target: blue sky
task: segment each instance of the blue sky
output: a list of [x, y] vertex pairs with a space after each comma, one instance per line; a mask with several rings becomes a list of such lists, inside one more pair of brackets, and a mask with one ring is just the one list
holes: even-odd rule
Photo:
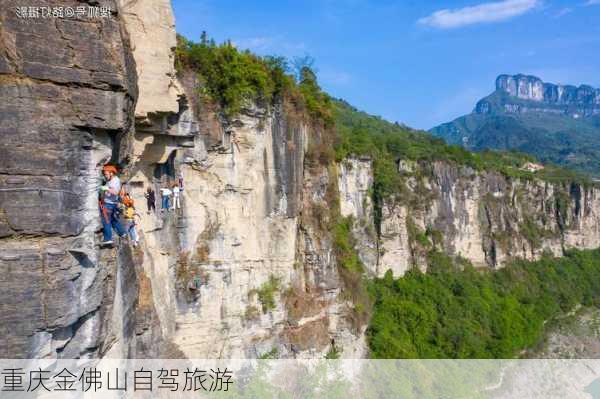
[[493, 91], [496, 76], [503, 73], [522, 73], [533, 74], [548, 82], [580, 85], [584, 83], [600, 88], [600, 0], [561, 1], [557, 0], [468, 0], [464, 1], [318, 0], [297, 1], [279, 0], [250, 1], [230, 0], [172, 0], [175, 12], [177, 32], [197, 42], [203, 29], [219, 43], [230, 38], [239, 48], [247, 48], [261, 55], [303, 56], [307, 54], [315, 58], [320, 83], [331, 95], [342, 98], [361, 109], [389, 120], [402, 122], [414, 127], [427, 129], [470, 112], [478, 100]]

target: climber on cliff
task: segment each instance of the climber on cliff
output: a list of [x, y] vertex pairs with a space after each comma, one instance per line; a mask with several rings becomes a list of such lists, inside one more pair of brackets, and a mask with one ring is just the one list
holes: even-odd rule
[[127, 234], [120, 222], [118, 217], [119, 195], [121, 188], [121, 183], [117, 175], [117, 170], [115, 166], [111, 165], [105, 165], [102, 170], [106, 181], [105, 185], [101, 187], [100, 194], [100, 201], [99, 203], [103, 228], [103, 241], [100, 245], [108, 246], [113, 244], [112, 235], [112, 228], [114, 228], [119, 236], [123, 237]]
[[174, 183], [172, 186], [172, 190], [173, 198], [171, 210], [181, 209], [180, 198], [180, 188], [178, 184]]
[[131, 241], [134, 247], [137, 247], [139, 243], [139, 237], [136, 228], [137, 223], [135, 219], [136, 215], [139, 219], [140, 215], [135, 212], [134, 201], [130, 200], [125, 206], [126, 206], [124, 214], [125, 224], [125, 228], [129, 235]]
[[122, 189], [121, 201], [125, 208], [130, 207], [132, 207], [134, 203], [134, 201], [130, 194]]
[[145, 197], [147, 201], [147, 212], [149, 215], [152, 211], [156, 212], [155, 199], [156, 201], [155, 195], [155, 191], [150, 187], [148, 187], [146, 193], [145, 192]]
[[169, 211], [169, 206], [170, 198], [172, 194], [172, 191], [167, 187], [160, 188], [161, 195], [162, 199], [162, 204], [161, 213], [165, 211]]

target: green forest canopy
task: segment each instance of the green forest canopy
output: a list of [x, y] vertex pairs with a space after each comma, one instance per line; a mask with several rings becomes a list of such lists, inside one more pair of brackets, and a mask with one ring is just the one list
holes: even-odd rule
[[543, 338], [545, 321], [570, 312], [576, 305], [595, 306], [600, 305], [600, 249], [592, 250], [571, 250], [562, 259], [545, 256], [536, 262], [516, 261], [501, 270], [477, 270], [466, 263], [463, 270], [442, 253], [430, 253], [429, 268], [426, 274], [413, 269], [400, 279], [393, 279], [390, 271], [383, 278], [370, 281], [369, 290], [375, 301], [373, 313], [367, 335], [372, 358], [516, 358], [522, 350], [536, 345]]
[[218, 104], [223, 115], [228, 118], [234, 116], [240, 112], [246, 101], [252, 101], [259, 105], [269, 106], [285, 97], [293, 102], [295, 106], [308, 112], [313, 118], [321, 121], [326, 125], [333, 124], [330, 97], [320, 90], [315, 74], [308, 65], [300, 66], [296, 76], [292, 76], [289, 62], [283, 57], [267, 56], [261, 57], [246, 50], [241, 52], [229, 41], [218, 45], [203, 33], [201, 40], [198, 44], [178, 35], [176, 53], [176, 67], [178, 71], [191, 70], [197, 72], [200, 82], [200, 94]]

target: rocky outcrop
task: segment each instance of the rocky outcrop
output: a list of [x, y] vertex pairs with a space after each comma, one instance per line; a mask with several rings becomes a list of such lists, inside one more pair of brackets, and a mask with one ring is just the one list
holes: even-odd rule
[[519, 74], [517, 75], [500, 75], [496, 80], [496, 91], [497, 95], [493, 95], [478, 102], [475, 109], [475, 113], [484, 114], [494, 112], [498, 106], [502, 107], [499, 111], [511, 113], [536, 112], [544, 112], [569, 115], [576, 118], [600, 114], [600, 90], [587, 85], [582, 85], [578, 87], [570, 85], [559, 85], [543, 82], [539, 77]]
[[175, 114], [179, 111], [178, 96], [182, 93], [177, 82], [174, 64], [174, 50], [176, 43], [175, 23], [170, 0], [154, 0], [150, 1], [132, 0], [118, 0], [122, 17], [130, 38], [133, 55], [136, 61], [136, 68], [139, 85], [139, 97], [135, 111], [136, 117], [140, 119], [156, 117], [160, 114]]
[[503, 90], [511, 96], [523, 99], [537, 101], [544, 101], [544, 85], [541, 79], [533, 76], [519, 75], [512, 76], [508, 75], [500, 75], [496, 80], [496, 90]]
[[500, 75], [496, 81], [496, 90], [489, 95], [477, 102], [473, 112], [433, 128], [429, 131], [434, 135], [442, 138], [449, 144], [460, 145], [472, 151], [493, 150], [513, 150], [529, 154], [546, 163], [562, 166], [598, 178], [600, 174], [600, 130], [599, 126], [600, 110], [600, 90], [584, 85], [578, 87], [545, 83], [536, 77], [523, 75]]
[[[120, 310], [134, 305], [123, 295], [118, 310], [111, 299], [119, 285], [125, 285], [133, 269], [130, 252], [125, 249], [119, 253], [99, 250], [95, 245], [99, 227], [97, 192], [100, 182], [99, 167], [106, 161], [119, 161], [130, 146], [136, 91], [135, 66], [130, 52], [129, 41], [116, 6], [111, 0], [102, 3], [114, 11], [108, 18], [91, 19], [86, 16], [73, 18], [29, 19], [19, 18], [15, 10], [21, 3], [9, 0], [3, 4], [0, 25], [2, 45], [0, 51], [1, 130], [0, 139], [0, 284], [0, 324], [1, 328], [0, 357], [63, 356], [99, 356], [117, 336], [132, 334], [128, 328], [117, 330], [110, 327], [112, 317], [119, 317]], [[87, 6], [86, 2], [68, 1], [63, 6]]]
[[[495, 172], [477, 172], [469, 168], [442, 162], [430, 164], [402, 161], [399, 168], [404, 177], [404, 188], [397, 202], [386, 202], [383, 206], [377, 257], [372, 261], [371, 246], [357, 246], [363, 261], [372, 273], [381, 276], [389, 269], [398, 277], [414, 266], [426, 268], [428, 256], [434, 251], [466, 259], [478, 267], [500, 267], [511, 259], [520, 258], [532, 260], [539, 258], [545, 250], [559, 257], [568, 248], [596, 248], [600, 245], [600, 192], [598, 188], [572, 183], [551, 183], [539, 180], [526, 180], [512, 179]], [[351, 179], [352, 183], [340, 183], [340, 187], [363, 184], [361, 192], [367, 192], [364, 181], [369, 181], [370, 165], [363, 161], [360, 173], [347, 172], [340, 177], [341, 181]], [[369, 223], [354, 206], [357, 199], [341, 194], [342, 207], [361, 224]]]
[[[237, 358], [256, 357], [269, 353], [282, 357], [322, 356], [331, 349], [332, 341], [350, 357], [363, 357], [365, 349], [361, 330], [357, 333], [346, 318], [352, 307], [341, 298], [341, 284], [327, 235], [313, 226], [314, 219], [301, 216], [311, 211], [317, 202], [323, 208], [329, 177], [321, 172], [314, 174], [304, 166], [304, 153], [311, 133], [306, 125], [292, 121], [279, 107], [270, 112], [252, 107], [246, 110], [226, 126], [211, 125], [219, 131], [199, 129], [194, 147], [172, 150], [171, 166], [147, 161], [152, 153], [164, 151], [167, 136], [148, 144], [138, 158], [143, 161], [132, 168], [137, 171], [130, 180], [131, 192], [137, 202], [143, 202], [144, 189], [150, 185], [156, 189], [181, 176], [184, 183], [183, 208], [180, 212], [166, 213], [159, 216], [143, 214], [141, 223], [144, 236], [143, 248], [148, 260], [143, 266], [150, 277], [152, 293], [163, 333], [184, 356], [195, 358]], [[200, 114], [192, 116], [197, 124], [208, 127], [197, 121], [207, 117], [208, 109], [200, 107]], [[186, 92], [186, 101], [193, 102], [194, 91]]]
[[368, 158], [349, 158], [339, 164], [339, 182], [340, 212], [342, 217], [353, 217], [353, 234], [356, 239], [356, 243], [360, 259], [371, 274], [377, 275], [377, 267], [379, 260], [378, 240], [374, 218], [374, 208], [371, 193], [373, 183], [372, 160]]

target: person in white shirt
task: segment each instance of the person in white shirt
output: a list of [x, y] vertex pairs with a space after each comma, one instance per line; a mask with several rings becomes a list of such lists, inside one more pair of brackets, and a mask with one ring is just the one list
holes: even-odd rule
[[172, 188], [173, 196], [173, 201], [172, 208], [173, 210], [182, 208], [181, 207], [180, 202], [180, 188], [178, 184], [176, 183], [177, 184], [173, 184], [173, 190]]

